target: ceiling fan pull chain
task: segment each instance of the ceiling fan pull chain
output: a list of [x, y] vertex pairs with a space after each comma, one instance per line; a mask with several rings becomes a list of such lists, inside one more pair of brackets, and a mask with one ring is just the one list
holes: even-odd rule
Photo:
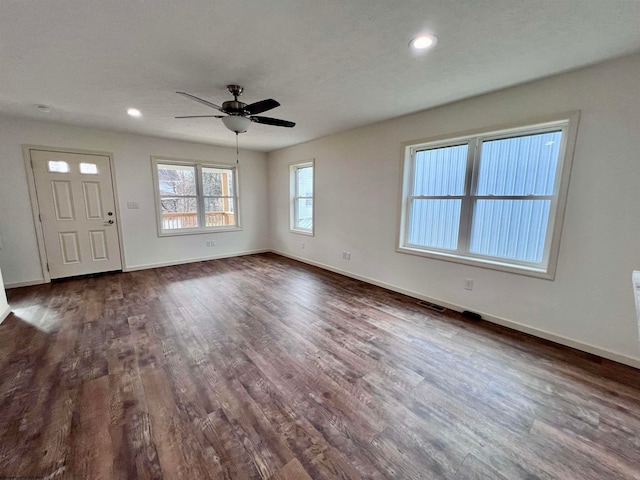
[[239, 156], [238, 139], [238, 132], [236, 132], [236, 158], [237, 162], [235, 163], [239, 164]]

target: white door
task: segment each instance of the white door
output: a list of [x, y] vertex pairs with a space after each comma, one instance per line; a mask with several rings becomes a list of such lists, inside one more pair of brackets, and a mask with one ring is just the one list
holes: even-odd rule
[[32, 165], [49, 272], [51, 279], [118, 270], [122, 269], [110, 160], [109, 156], [73, 153], [68, 153], [31, 149], [30, 153]]

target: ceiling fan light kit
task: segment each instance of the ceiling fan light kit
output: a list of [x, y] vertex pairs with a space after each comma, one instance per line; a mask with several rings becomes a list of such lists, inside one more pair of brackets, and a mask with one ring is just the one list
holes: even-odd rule
[[226, 128], [233, 132], [237, 134], [246, 132], [251, 122], [247, 117], [232, 115], [222, 117], [222, 121]]
[[225, 101], [221, 107], [208, 101], [185, 92], [175, 92], [185, 97], [220, 111], [227, 115], [207, 115], [181, 116], [175, 118], [221, 118], [226, 128], [237, 134], [247, 132], [250, 122], [261, 123], [261, 124], [291, 128], [296, 124], [290, 121], [261, 116], [256, 115], [280, 106], [280, 103], [272, 99], [268, 99], [250, 104], [246, 104], [238, 100], [238, 96], [242, 95], [243, 91], [243, 87], [236, 85], [228, 85], [227, 90], [234, 96], [234, 100]]

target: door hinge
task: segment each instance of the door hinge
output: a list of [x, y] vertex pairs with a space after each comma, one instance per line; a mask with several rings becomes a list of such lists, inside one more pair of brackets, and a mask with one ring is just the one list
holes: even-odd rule
[[49, 265], [47, 262], [46, 267], [48, 272], [50, 272]]
[[40, 222], [42, 222], [41, 215], [42, 214], [38, 214], [38, 218]]

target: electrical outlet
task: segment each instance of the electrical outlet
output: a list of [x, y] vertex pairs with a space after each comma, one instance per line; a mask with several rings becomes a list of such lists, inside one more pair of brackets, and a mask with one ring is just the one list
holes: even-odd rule
[[305, 242], [302, 242], [301, 245], [301, 249], [305, 249]]
[[345, 260], [350, 260], [351, 258], [351, 252], [342, 251], [342, 258]]
[[215, 245], [215, 241], [209, 240], [208, 239], [206, 243], [207, 247], [214, 247]]
[[467, 290], [473, 290], [473, 281], [474, 280], [466, 278], [468, 279], [465, 279], [465, 283], [464, 288]]

